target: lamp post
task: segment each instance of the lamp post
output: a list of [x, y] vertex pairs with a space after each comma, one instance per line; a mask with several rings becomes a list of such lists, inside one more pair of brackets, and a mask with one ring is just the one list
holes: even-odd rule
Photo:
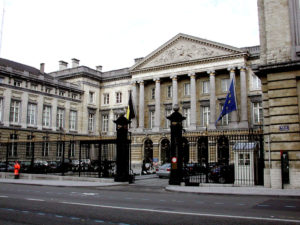
[[170, 185], [180, 185], [182, 178], [183, 149], [182, 132], [183, 132], [182, 121], [186, 119], [187, 118], [183, 117], [181, 113], [179, 113], [179, 108], [177, 104], [173, 107], [174, 112], [169, 116], [167, 117], [171, 122], [171, 127], [170, 125], [171, 131], [171, 170], [169, 182]]

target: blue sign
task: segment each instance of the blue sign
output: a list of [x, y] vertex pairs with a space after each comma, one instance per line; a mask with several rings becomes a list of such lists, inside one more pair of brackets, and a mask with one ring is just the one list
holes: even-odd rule
[[289, 131], [289, 125], [281, 125], [283, 126], [279, 126], [279, 131]]

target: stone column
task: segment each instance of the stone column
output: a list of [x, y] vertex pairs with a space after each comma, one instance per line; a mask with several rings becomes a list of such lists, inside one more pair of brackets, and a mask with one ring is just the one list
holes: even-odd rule
[[190, 123], [190, 130], [196, 130], [196, 88], [195, 73], [189, 73], [188, 76], [190, 76], [191, 93], [190, 98], [191, 96], [190, 105], [191, 114]]
[[177, 77], [176, 75], [172, 75], [170, 78], [172, 79], [172, 104], [173, 106], [177, 104], [178, 106], [178, 90]]
[[43, 100], [43, 96], [41, 95], [38, 96], [37, 109], [37, 126], [39, 130], [42, 130], [43, 124], [43, 105], [44, 101]]
[[3, 102], [3, 122], [4, 126], [9, 127], [10, 121], [10, 112], [11, 96], [11, 90], [9, 89], [8, 89], [4, 90], [4, 92], [3, 97], [4, 95]]
[[22, 127], [22, 128], [26, 128], [27, 126], [27, 115], [28, 111], [27, 113], [28, 103], [28, 93], [26, 92], [24, 92], [21, 97], [22, 101], [21, 100], [20, 119], [20, 123]]
[[60, 128], [56, 127], [57, 110], [57, 100], [55, 97], [52, 101], [52, 105], [51, 114], [52, 114], [51, 116], [52, 130], [55, 131]]
[[[230, 128], [237, 128], [238, 126], [238, 122], [237, 124], [238, 119], [238, 115], [237, 111], [234, 111], [229, 114], [230, 118], [231, 116]], [[233, 78], [234, 81], [234, 85], [236, 86], [235, 73], [235, 67], [232, 67], [228, 68], [228, 71], [230, 71], [230, 84]], [[236, 87], [235, 89], [235, 97], [236, 95]], [[237, 103], [236, 101], [237, 107], [238, 109], [238, 101]], [[235, 100], [237, 101], [237, 99]]]
[[160, 80], [161, 79], [157, 78], [152, 79], [155, 81], [155, 112], [154, 127], [153, 131], [158, 132], [160, 128]]
[[246, 68], [245, 66], [241, 66], [240, 68], [239, 66], [240, 72], [240, 89], [241, 105], [240, 110], [241, 108], [241, 117], [239, 125], [240, 128], [247, 128], [249, 127], [248, 118], [247, 95], [247, 91], [246, 74]]
[[216, 121], [216, 109], [215, 105], [216, 103], [215, 86], [215, 71], [213, 70], [207, 72], [210, 76], [210, 116], [209, 129], [216, 129], [215, 123]]
[[136, 129], [137, 127], [137, 114], [136, 116], [137, 112], [137, 92], [136, 81], [132, 81], [132, 101], [135, 114], [135, 118], [132, 119], [132, 125], [131, 123], [132, 128]]
[[140, 88], [139, 101], [139, 131], [143, 131], [144, 127], [144, 81], [142, 80], [143, 81], [139, 81]]

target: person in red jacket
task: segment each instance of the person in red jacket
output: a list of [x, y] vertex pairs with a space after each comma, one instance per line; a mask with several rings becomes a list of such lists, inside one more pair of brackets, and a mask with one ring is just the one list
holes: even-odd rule
[[19, 165], [18, 161], [16, 161], [14, 167], [14, 171], [15, 179], [18, 179], [19, 177], [20, 163]]

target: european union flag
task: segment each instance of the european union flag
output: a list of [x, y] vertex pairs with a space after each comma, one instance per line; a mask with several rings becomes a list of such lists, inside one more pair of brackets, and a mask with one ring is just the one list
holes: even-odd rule
[[235, 95], [234, 80], [232, 79], [230, 86], [229, 91], [226, 97], [224, 105], [222, 111], [219, 116], [215, 124], [217, 124], [217, 123], [221, 118], [227, 114], [231, 113], [233, 111], [237, 110], [237, 107]]

